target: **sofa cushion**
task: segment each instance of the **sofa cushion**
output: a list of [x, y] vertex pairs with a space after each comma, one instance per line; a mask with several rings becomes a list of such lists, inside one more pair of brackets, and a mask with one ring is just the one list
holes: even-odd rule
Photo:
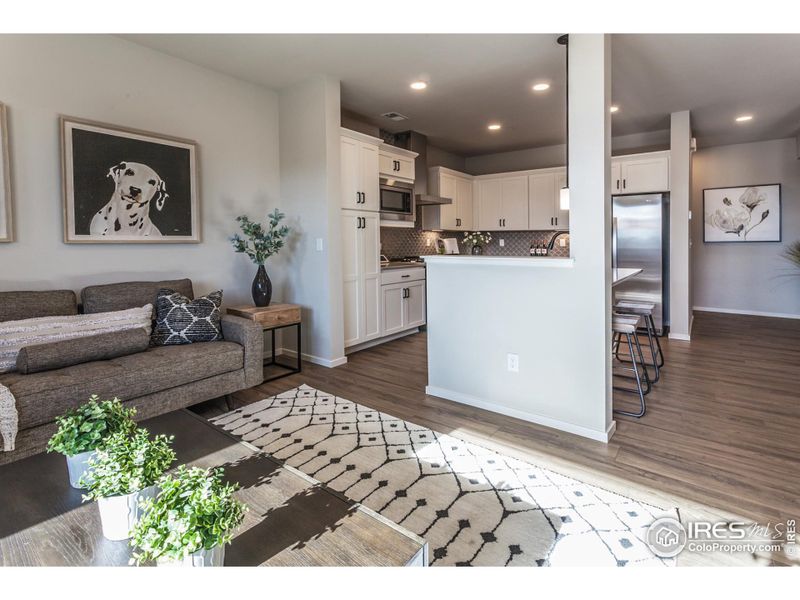
[[175, 345], [216, 341], [222, 339], [220, 306], [222, 302], [222, 291], [218, 290], [200, 298], [192, 300], [173, 290], [161, 289], [156, 300], [156, 321], [152, 334], [151, 341], [154, 346], [165, 345]]
[[210, 343], [155, 347], [143, 352], [104, 361], [97, 361], [26, 375], [15, 373], [0, 375], [0, 383], [8, 387], [14, 395], [19, 416], [19, 428], [23, 429], [50, 422], [70, 409], [82, 404], [93, 394], [106, 398], [118, 397], [123, 401], [244, 368], [244, 355], [242, 346], [232, 342], [221, 341]]
[[81, 293], [84, 314], [126, 309], [151, 304], [155, 305], [155, 300], [160, 289], [169, 288], [191, 299], [194, 297], [191, 279], [182, 279], [154, 282], [129, 282], [91, 286], [84, 288]]
[[41, 371], [57, 369], [73, 365], [99, 360], [106, 360], [144, 351], [149, 347], [150, 337], [146, 328], [140, 328], [99, 334], [87, 337], [63, 340], [23, 347], [19, 352], [16, 363], [17, 370], [24, 375]]
[[0, 322], [6, 321], [27, 319], [36, 317], [74, 315], [78, 313], [76, 294], [71, 290], [54, 290], [52, 291], [20, 291], [0, 292]]

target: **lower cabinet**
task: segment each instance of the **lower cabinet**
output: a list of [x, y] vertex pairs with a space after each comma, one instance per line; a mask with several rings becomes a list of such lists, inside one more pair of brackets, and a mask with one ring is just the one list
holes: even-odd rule
[[[381, 315], [382, 335], [387, 336], [424, 325], [426, 321], [426, 295], [424, 275], [424, 269], [421, 274], [401, 273], [390, 273], [384, 275], [384, 282], [381, 286]], [[413, 278], [417, 280], [397, 281], [400, 277]], [[421, 275], [422, 279], [418, 279]]]
[[380, 293], [381, 273], [380, 268], [379, 213], [366, 211], [342, 210], [342, 251], [344, 342], [346, 348], [380, 337]]

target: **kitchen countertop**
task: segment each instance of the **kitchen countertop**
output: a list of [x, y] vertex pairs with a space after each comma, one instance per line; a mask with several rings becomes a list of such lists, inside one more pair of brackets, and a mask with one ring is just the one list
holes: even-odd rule
[[504, 256], [495, 256], [460, 254], [451, 254], [449, 255], [432, 255], [423, 257], [426, 262], [438, 264], [466, 264], [478, 266], [488, 266], [541, 267], [572, 268], [575, 261], [571, 258], [556, 257]]
[[425, 268], [425, 262], [412, 262], [392, 261], [388, 263], [381, 263], [381, 270], [405, 269], [416, 268]]
[[632, 277], [634, 277], [642, 272], [642, 268], [612, 268], [612, 287]]

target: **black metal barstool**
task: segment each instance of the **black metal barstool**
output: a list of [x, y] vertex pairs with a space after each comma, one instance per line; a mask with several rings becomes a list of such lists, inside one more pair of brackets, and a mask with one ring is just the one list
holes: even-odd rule
[[[660, 370], [664, 365], [665, 361], [652, 314], [655, 309], [655, 304], [646, 302], [624, 300], [616, 303], [614, 307], [614, 311], [619, 314], [626, 315], [631, 315], [641, 317], [644, 323], [649, 345], [652, 363], [645, 363], [646, 367], [653, 367], [655, 371], [655, 375], [652, 380], [655, 384], [660, 378]], [[630, 362], [620, 357], [619, 352], [620, 346], [617, 342], [615, 345], [615, 357], [622, 362]]]
[[618, 352], [618, 347], [622, 341], [622, 335], [626, 339], [631, 358], [632, 367], [623, 367], [624, 370], [633, 371], [634, 377], [618, 375], [616, 376], [636, 381], [636, 389], [618, 386], [613, 386], [614, 390], [638, 394], [640, 401], [640, 410], [636, 412], [624, 411], [615, 409], [614, 412], [618, 414], [640, 418], [646, 413], [645, 395], [651, 391], [651, 384], [647, 369], [644, 365], [644, 357], [636, 332], [641, 320], [640, 316], [630, 315], [612, 315], [612, 331], [614, 335], [615, 353]]

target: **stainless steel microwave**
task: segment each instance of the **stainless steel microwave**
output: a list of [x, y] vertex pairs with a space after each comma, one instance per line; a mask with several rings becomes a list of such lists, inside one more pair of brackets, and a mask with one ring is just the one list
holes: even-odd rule
[[380, 211], [382, 220], [414, 221], [415, 217], [414, 210], [414, 193], [413, 184], [399, 181], [387, 178], [380, 178]]

